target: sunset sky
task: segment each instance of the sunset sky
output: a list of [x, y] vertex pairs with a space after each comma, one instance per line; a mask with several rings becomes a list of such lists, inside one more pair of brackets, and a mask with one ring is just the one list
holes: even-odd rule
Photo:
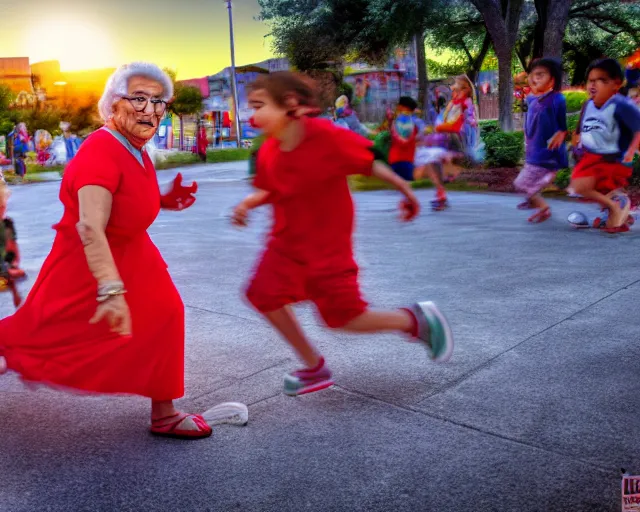
[[[0, 0], [0, 57], [29, 57], [32, 63], [47, 60], [59, 60], [63, 71], [68, 71], [112, 67], [135, 60], [151, 61], [177, 70], [179, 80], [214, 74], [230, 64], [229, 36], [226, 3], [221, 0]], [[264, 23], [254, 20], [260, 11], [256, 0], [233, 0], [237, 64], [247, 64], [273, 57], [269, 42], [265, 37], [269, 29]]]

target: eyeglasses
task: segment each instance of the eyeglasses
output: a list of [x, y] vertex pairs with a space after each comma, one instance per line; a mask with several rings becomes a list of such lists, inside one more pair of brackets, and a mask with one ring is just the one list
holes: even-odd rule
[[154, 114], [159, 116], [164, 114], [166, 110], [167, 106], [167, 102], [159, 99], [150, 98], [143, 96], [137, 96], [131, 97], [127, 96], [123, 96], [122, 98], [128, 100], [131, 104], [135, 111], [140, 113], [145, 111], [149, 102], [153, 105]]

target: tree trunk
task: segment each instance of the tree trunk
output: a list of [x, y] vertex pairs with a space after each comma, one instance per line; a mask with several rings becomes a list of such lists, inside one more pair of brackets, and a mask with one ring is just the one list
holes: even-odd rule
[[566, 28], [568, 22], [571, 0], [548, 0], [549, 4], [547, 10], [547, 21], [544, 33], [543, 56], [561, 59], [562, 57], [563, 42]]
[[499, 74], [498, 78], [499, 88], [498, 95], [499, 117], [499, 124], [502, 131], [509, 132], [513, 131], [514, 127], [513, 122], [513, 90], [512, 63], [512, 49], [503, 49], [500, 51], [495, 50], [498, 60]]
[[482, 46], [478, 54], [473, 61], [471, 65], [471, 68], [467, 71], [467, 75], [472, 82], [476, 83], [483, 64], [486, 57], [491, 47], [491, 39], [488, 33], [486, 33], [483, 42]]
[[482, 15], [487, 31], [491, 37], [499, 65], [499, 123], [502, 131], [513, 131], [513, 96], [512, 59], [524, 0], [471, 0]]
[[414, 41], [416, 53], [416, 58], [418, 81], [418, 104], [423, 113], [423, 118], [428, 119], [428, 114], [430, 106], [429, 84], [428, 77], [424, 39], [424, 32], [419, 32], [414, 37]]

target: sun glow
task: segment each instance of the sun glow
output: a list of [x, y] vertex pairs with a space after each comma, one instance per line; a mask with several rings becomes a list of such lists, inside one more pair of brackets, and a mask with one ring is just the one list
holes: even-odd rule
[[26, 32], [23, 46], [32, 63], [49, 60], [59, 60], [62, 71], [76, 71], [116, 66], [118, 62], [118, 50], [117, 45], [104, 28], [97, 24], [84, 19], [63, 18], [46, 16], [29, 24], [29, 28]]

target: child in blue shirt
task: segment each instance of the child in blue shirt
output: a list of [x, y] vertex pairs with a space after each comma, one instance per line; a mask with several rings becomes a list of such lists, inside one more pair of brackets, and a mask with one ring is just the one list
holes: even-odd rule
[[525, 120], [525, 128], [526, 150], [525, 165], [514, 182], [515, 187], [526, 194], [526, 202], [519, 204], [519, 209], [536, 208], [537, 210], [528, 220], [533, 223], [543, 222], [551, 216], [550, 207], [541, 194], [542, 189], [552, 182], [558, 170], [569, 166], [565, 140], [567, 132], [566, 115], [566, 104], [564, 96], [559, 92], [562, 84], [562, 64], [554, 59], [544, 58], [534, 61], [531, 65], [528, 78], [532, 93], [527, 99], [528, 108]]

